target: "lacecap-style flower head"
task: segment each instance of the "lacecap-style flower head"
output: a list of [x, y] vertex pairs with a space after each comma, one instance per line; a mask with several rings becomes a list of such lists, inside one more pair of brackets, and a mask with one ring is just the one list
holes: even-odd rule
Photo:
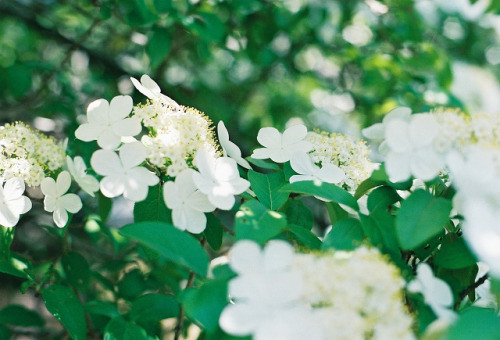
[[110, 103], [104, 99], [99, 99], [89, 104], [87, 111], [87, 116], [88, 122], [79, 126], [75, 132], [75, 137], [85, 142], [96, 140], [99, 146], [104, 149], [114, 149], [119, 146], [122, 137], [129, 137], [134, 136], [140, 133], [142, 128], [139, 120], [135, 117], [127, 118], [131, 111], [133, 106], [132, 97], [120, 95], [113, 98]]

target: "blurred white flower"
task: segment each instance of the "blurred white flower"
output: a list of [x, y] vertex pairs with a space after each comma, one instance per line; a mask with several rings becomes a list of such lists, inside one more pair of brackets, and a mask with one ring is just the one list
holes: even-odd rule
[[88, 122], [79, 126], [75, 133], [76, 138], [86, 142], [96, 140], [101, 148], [108, 149], [115, 149], [120, 143], [122, 137], [135, 136], [141, 132], [141, 125], [139, 119], [135, 117], [126, 118], [131, 112], [133, 105], [131, 96], [117, 96], [112, 99], [110, 103], [104, 99], [99, 99], [89, 104], [87, 111], [87, 116]]
[[99, 188], [99, 182], [96, 178], [91, 175], [86, 174], [87, 169], [84, 161], [82, 157], [77, 156], [72, 160], [68, 155], [66, 159], [68, 170], [79, 186], [83, 190], [93, 197], [95, 196], [94, 194]]
[[240, 194], [249, 188], [250, 184], [248, 181], [240, 177], [237, 167], [236, 161], [227, 157], [223, 157], [215, 158], [205, 150], [201, 149], [196, 154], [194, 162], [199, 171], [193, 175], [193, 179], [196, 186], [201, 192], [207, 195], [211, 204], [220, 209], [225, 210], [230, 210], [236, 201], [234, 195]]
[[14, 227], [18, 222], [21, 214], [28, 212], [31, 208], [32, 204], [28, 197], [24, 196], [23, 194], [25, 190], [25, 185], [23, 180], [19, 178], [11, 178], [2, 185], [0, 183], [0, 225], [6, 227]]
[[434, 116], [427, 114], [414, 114], [409, 121], [398, 118], [391, 119], [387, 124], [385, 131], [386, 142], [389, 150], [385, 160], [385, 167], [391, 181], [398, 182], [408, 180], [412, 175], [417, 178], [427, 181], [432, 179], [438, 175], [439, 171], [444, 168], [444, 161], [440, 154], [433, 149], [433, 143], [439, 132], [439, 126]]
[[435, 277], [431, 268], [427, 263], [421, 262], [417, 267], [417, 275], [415, 279], [408, 283], [407, 290], [413, 293], [421, 293], [424, 298], [424, 302], [430, 307], [437, 317], [452, 322], [456, 317], [456, 313], [452, 310], [453, 298], [452, 291], [446, 282], [440, 279]]
[[92, 155], [91, 162], [92, 168], [99, 174], [104, 176], [100, 183], [101, 192], [107, 197], [115, 197], [122, 194], [126, 198], [136, 202], [144, 200], [148, 192], [148, 187], [157, 184], [159, 181], [158, 177], [145, 168], [139, 166], [146, 158], [146, 151], [143, 145], [139, 142], [133, 142], [122, 146], [119, 151], [119, 156], [114, 152], [110, 150], [98, 150]]
[[215, 207], [210, 203], [206, 195], [199, 191], [196, 187], [193, 181], [193, 175], [195, 171], [191, 169], [186, 169], [175, 178], [175, 182], [169, 181], [164, 184], [163, 193], [165, 202], [168, 208], [172, 210], [173, 225], [182, 230], [186, 230], [192, 233], [199, 233], [203, 232], [206, 226], [206, 217], [204, 213], [214, 211]]
[[233, 159], [241, 166], [247, 169], [251, 169], [250, 165], [241, 155], [241, 151], [238, 146], [229, 140], [229, 134], [222, 120], [218, 124], [217, 129], [219, 142], [223, 150], [225, 156], [227, 156]]
[[282, 135], [275, 127], [269, 127], [261, 128], [258, 133], [257, 140], [264, 148], [255, 149], [251, 157], [257, 159], [265, 159], [269, 158], [276, 163], [284, 163], [290, 160], [290, 159], [295, 152], [308, 152], [312, 150], [312, 144], [309, 142], [304, 140], [307, 134], [307, 128], [303, 125], [295, 125], [286, 129]]
[[82, 207], [81, 199], [77, 195], [72, 193], [66, 194], [71, 184], [71, 178], [70, 173], [66, 171], [62, 171], [58, 176], [56, 182], [53, 178], [47, 177], [41, 183], [41, 192], [45, 195], [44, 202], [44, 209], [48, 212], [53, 212], [53, 219], [55, 223], [59, 228], [63, 228], [68, 223], [68, 213], [66, 212], [77, 213]]
[[136, 79], [132, 77], [130, 78], [133, 84], [139, 92], [140, 92], [150, 99], [157, 99], [166, 103], [172, 106], [179, 106], [178, 103], [173, 100], [167, 96], [161, 93], [161, 90], [157, 83], [145, 74], [141, 76], [140, 82]]
[[297, 152], [291, 157], [290, 163], [293, 170], [299, 174], [291, 176], [290, 183], [293, 183], [298, 181], [319, 180], [323, 182], [336, 184], [341, 182], [345, 177], [344, 171], [337, 166], [330, 163], [323, 163], [321, 168], [314, 164], [308, 154], [301, 152]]

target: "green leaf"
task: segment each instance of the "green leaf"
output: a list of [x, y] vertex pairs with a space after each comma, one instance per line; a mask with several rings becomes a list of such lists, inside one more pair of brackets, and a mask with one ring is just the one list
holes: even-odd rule
[[25, 96], [31, 88], [32, 84], [32, 74], [31, 70], [27, 67], [21, 64], [17, 64], [3, 70], [7, 79], [15, 79], [15, 81], [8, 82], [7, 86], [10, 91], [15, 98], [20, 98]]
[[203, 276], [207, 274], [209, 258], [203, 248], [194, 237], [184, 232], [169, 224], [160, 222], [143, 222], [124, 226], [119, 232], [124, 236], [136, 239], [141, 243], [155, 250], [161, 255], [168, 259], [192, 269], [197, 274]]
[[211, 248], [215, 251], [219, 250], [222, 245], [223, 237], [223, 228], [221, 223], [217, 217], [211, 213], [210, 214], [206, 214], [207, 218], [207, 225], [205, 230], [204, 235], [207, 241]]
[[152, 69], [156, 69], [166, 58], [170, 50], [171, 41], [169, 32], [167, 29], [160, 27], [155, 27], [153, 30], [152, 35], [148, 42], [146, 46], [146, 51], [150, 59], [150, 64]]
[[9, 328], [6, 327], [2, 325], [0, 325], [0, 339], [11, 339], [12, 333]]
[[132, 303], [130, 311], [130, 319], [139, 323], [146, 322], [157, 321], [178, 316], [179, 312], [179, 304], [174, 296], [162, 294], [147, 294], [138, 298]]
[[185, 311], [186, 315], [192, 320], [209, 332], [215, 332], [218, 328], [219, 316], [228, 302], [227, 293], [227, 280], [214, 280], [212, 281], [208, 281], [199, 287], [185, 290], [181, 295], [180, 299]]
[[310, 230], [298, 225], [288, 224], [286, 230], [292, 233], [296, 238], [299, 242], [310, 249], [321, 249], [321, 240], [313, 233]]
[[499, 340], [500, 318], [495, 314], [493, 310], [481, 308], [472, 307], [463, 311], [458, 319], [450, 328], [450, 329], [445, 340], [470, 340], [474, 339], [487, 340]]
[[153, 338], [147, 335], [146, 331], [141, 327], [133, 322], [127, 321], [121, 317], [118, 317], [113, 319], [107, 324], [105, 329], [104, 340], [152, 340]]
[[0, 324], [5, 324], [14, 326], [29, 327], [44, 327], [45, 322], [41, 316], [37, 312], [30, 310], [23, 306], [19, 305], [9, 305], [0, 310]]
[[0, 260], [8, 260], [10, 256], [10, 247], [13, 241], [15, 228], [10, 228], [0, 225]]
[[367, 202], [368, 211], [372, 212], [378, 209], [382, 209], [387, 212], [388, 207], [402, 199], [398, 194], [395, 189], [389, 186], [381, 186], [371, 192], [368, 197]]
[[102, 223], [105, 223], [111, 211], [113, 202], [112, 199], [109, 198], [105, 196], [99, 191], [97, 194], [98, 200], [98, 212]]
[[401, 207], [396, 218], [396, 226], [397, 236], [399, 243], [403, 249], [408, 250], [417, 247], [442, 231], [449, 218], [452, 207], [451, 201], [443, 198], [436, 198], [426, 191], [419, 189], [412, 193], [406, 200], [402, 202]]
[[270, 209], [274, 211], [278, 209], [287, 201], [289, 194], [278, 190], [286, 183], [284, 177], [283, 172], [278, 172], [267, 174], [262, 174], [249, 169], [248, 174], [248, 179], [250, 182], [252, 188], [260, 202]]
[[278, 170], [280, 169], [279, 165], [276, 164], [272, 162], [260, 159], [256, 159], [249, 157], [246, 159], [252, 164], [262, 169], [273, 170]]
[[359, 220], [351, 218], [343, 219], [334, 224], [330, 232], [326, 236], [323, 242], [321, 249], [324, 250], [332, 248], [339, 250], [352, 250], [358, 247], [363, 241], [364, 237], [364, 233]]
[[242, 205], [236, 215], [235, 226], [236, 238], [237, 240], [246, 239], [250, 239], [261, 244], [282, 232], [287, 223], [286, 217], [282, 214], [268, 209], [261, 203], [255, 200], [251, 200]]
[[357, 188], [355, 192], [354, 197], [356, 199], [358, 199], [368, 192], [371, 189], [382, 185], [386, 183], [386, 181], [384, 180], [375, 180], [371, 177], [362, 182]]
[[332, 202], [325, 202], [325, 205], [327, 209], [328, 214], [330, 218], [330, 222], [332, 226], [333, 225], [339, 221], [348, 217], [349, 215], [338, 203]]
[[80, 254], [75, 252], [69, 252], [62, 257], [61, 262], [65, 272], [66, 278], [71, 285], [77, 289], [81, 290], [87, 287], [90, 281], [90, 268], [88, 263], [84, 257]]
[[143, 274], [140, 269], [135, 268], [124, 275], [119, 281], [117, 286], [119, 295], [124, 298], [128, 300], [134, 299], [143, 293], [147, 288], [146, 284], [146, 280]]
[[71, 337], [75, 340], [86, 339], [87, 327], [83, 307], [75, 293], [68, 287], [56, 284], [55, 284], [43, 290], [42, 295], [43, 299], [48, 310], [52, 315], [64, 325]]
[[443, 242], [438, 252], [434, 258], [434, 263], [438, 266], [445, 268], [452, 269], [456, 269], [468, 267], [476, 263], [477, 261], [473, 254], [469, 250], [463, 238], [456, 238], [446, 237]]
[[343, 204], [352, 208], [357, 211], [359, 211], [359, 206], [357, 202], [352, 195], [351, 195], [346, 191], [335, 185], [330, 183], [325, 183], [318, 181], [301, 181], [293, 183], [287, 184], [281, 188], [281, 191], [297, 193], [317, 196], [337, 203]]
[[148, 194], [145, 200], [135, 203], [134, 208], [134, 222], [136, 223], [140, 222], [153, 221], [165, 222], [171, 224], [172, 222], [171, 215], [171, 211], [167, 208], [163, 198], [162, 186], [160, 185], [150, 186], [149, 189]]
[[11, 258], [4, 260], [0, 261], [0, 272], [21, 278], [27, 278], [28, 276], [26, 272], [27, 269], [30, 268], [31, 263], [25, 263], [24, 260], [19, 259], [15, 257], [11, 257]]
[[106, 316], [110, 318], [114, 318], [120, 315], [117, 305], [115, 303], [106, 301], [91, 301], [87, 303], [84, 306], [85, 311], [90, 314]]
[[314, 217], [311, 211], [308, 207], [303, 204], [299, 197], [296, 199], [292, 199], [288, 200], [285, 211], [287, 218], [288, 223], [301, 226], [309, 230], [311, 230], [314, 224]]
[[154, 23], [158, 18], [148, 7], [145, 2], [145, 0], [122, 0], [118, 2], [119, 8], [124, 15], [127, 23], [132, 26], [143, 26]]
[[189, 17], [185, 22], [187, 26], [197, 33], [201, 38], [207, 42], [217, 42], [221, 41], [225, 34], [225, 25], [217, 15], [213, 13], [199, 11], [196, 16]]

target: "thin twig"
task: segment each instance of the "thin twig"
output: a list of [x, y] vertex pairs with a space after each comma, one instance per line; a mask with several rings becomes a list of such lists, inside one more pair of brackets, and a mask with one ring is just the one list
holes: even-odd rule
[[466, 296], [485, 282], [488, 278], [488, 274], [485, 274], [474, 283], [465, 289], [459, 294], [459, 298], [455, 304], [454, 305], [454, 310], [458, 309], [462, 301]]

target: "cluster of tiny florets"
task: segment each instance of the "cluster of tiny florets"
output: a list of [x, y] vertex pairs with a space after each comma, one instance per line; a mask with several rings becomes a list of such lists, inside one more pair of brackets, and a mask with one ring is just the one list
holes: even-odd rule
[[7, 180], [14, 177], [22, 178], [28, 186], [39, 186], [45, 176], [61, 168], [64, 164], [66, 155], [63, 146], [53, 138], [46, 136], [39, 132], [33, 130], [23, 123], [18, 122], [13, 124], [6, 124], [0, 128], [0, 178]]
[[309, 154], [314, 163], [318, 164], [329, 163], [336, 165], [342, 169], [346, 175], [345, 178], [339, 185], [349, 191], [354, 191], [361, 182], [369, 177], [374, 168], [374, 164], [368, 159], [369, 150], [364, 141], [345, 135], [320, 131], [308, 132], [306, 140], [313, 144], [313, 149]]
[[399, 270], [374, 248], [360, 247], [351, 252], [341, 251], [325, 253], [320, 255], [310, 254], [300, 254], [296, 256], [293, 266], [301, 273], [304, 280], [301, 300], [306, 304], [311, 305], [316, 316], [327, 329], [326, 334], [330, 334], [332, 339], [376, 339], [380, 340], [389, 339], [415, 339], [412, 329], [413, 320], [403, 304], [403, 295], [402, 291], [405, 283], [400, 274]]
[[141, 141], [146, 148], [148, 161], [153, 165], [166, 172], [167, 175], [174, 177], [187, 168], [193, 167], [192, 162], [194, 156], [198, 150], [203, 149], [216, 156], [218, 147], [215, 141], [215, 137], [211, 120], [201, 112], [193, 108], [182, 106], [174, 106], [168, 105], [161, 101], [153, 99], [148, 101], [146, 105], [139, 105], [133, 108], [135, 116], [141, 119], [143, 125], [148, 128], [149, 134], [143, 137]]

